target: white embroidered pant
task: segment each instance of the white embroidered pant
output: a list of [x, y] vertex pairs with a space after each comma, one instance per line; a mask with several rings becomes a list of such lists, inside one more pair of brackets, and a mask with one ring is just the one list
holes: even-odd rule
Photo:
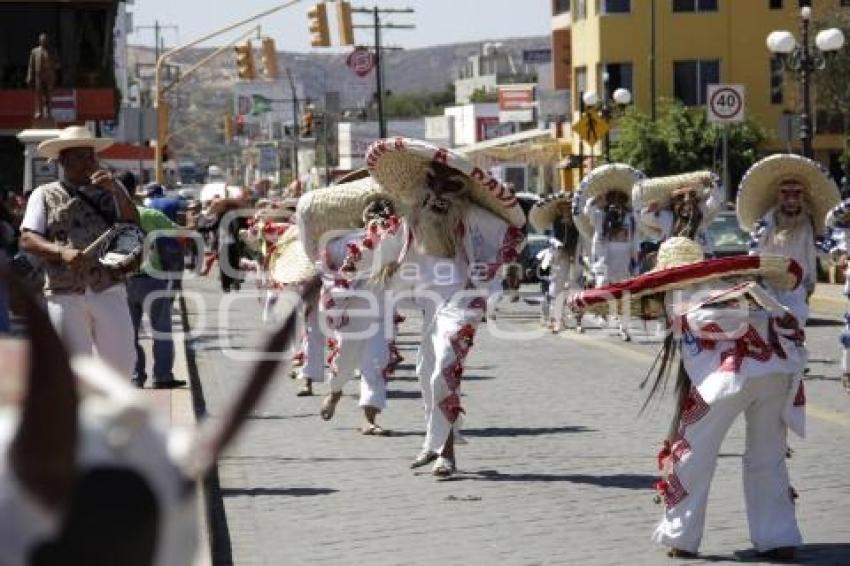
[[[546, 299], [544, 303], [544, 318], [552, 320], [563, 321], [566, 302], [565, 294], [570, 284], [574, 283], [575, 276], [573, 275], [574, 265], [570, 258], [564, 250], [557, 250], [553, 255], [550, 265], [550, 276]], [[556, 310], [553, 312], [553, 306]]]
[[325, 381], [325, 361], [324, 357], [326, 338], [319, 321], [319, 302], [317, 298], [314, 302], [304, 305], [300, 318], [304, 324], [302, 343], [302, 353], [304, 357], [304, 364], [300, 371], [300, 376], [305, 379], [309, 379], [317, 384]]
[[[801, 545], [802, 539], [797, 525], [786, 463], [786, 426], [782, 419], [790, 385], [790, 375], [775, 375], [749, 379], [740, 392], [702, 407], [709, 409], [697, 420], [683, 418], [684, 432], [683, 437], [689, 448], [682, 451], [680, 460], [673, 465], [672, 473], [668, 478], [668, 508], [652, 539], [663, 545], [693, 552], [698, 551], [703, 533], [707, 499], [721, 443], [736, 417], [743, 412], [746, 420], [746, 446], [743, 461], [743, 482], [751, 541], [758, 552], [780, 547]], [[674, 455], [681, 445], [681, 440], [673, 444]]]
[[134, 331], [128, 306], [126, 290], [124, 284], [117, 284], [101, 292], [93, 292], [89, 290], [81, 294], [54, 294], [46, 297], [48, 315], [54, 327], [62, 339], [70, 355], [95, 355], [112, 367], [123, 377], [131, 378], [136, 359], [134, 343]]
[[483, 309], [463, 308], [449, 301], [438, 306], [432, 304], [424, 305], [422, 337], [418, 355], [416, 372], [419, 378], [426, 419], [426, 435], [422, 449], [433, 452], [441, 452], [454, 427], [460, 427], [460, 415], [462, 411], [460, 401], [460, 385], [464, 361], [471, 347], [475, 331], [482, 317]]
[[382, 411], [386, 408], [387, 394], [386, 382], [389, 370], [392, 321], [387, 324], [384, 308], [380, 304], [381, 297], [371, 305], [377, 309], [369, 309], [369, 301], [361, 297], [349, 297], [345, 299], [346, 321], [335, 333], [338, 346], [338, 351], [333, 359], [330, 383], [331, 392], [341, 392], [345, 384], [359, 370], [361, 376], [359, 406], [363, 407], [370, 406]]

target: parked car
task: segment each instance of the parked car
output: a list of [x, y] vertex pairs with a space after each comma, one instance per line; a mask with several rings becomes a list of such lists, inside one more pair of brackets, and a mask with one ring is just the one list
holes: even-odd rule
[[735, 211], [730, 210], [720, 212], [717, 216], [707, 228], [708, 235], [713, 248], [712, 257], [725, 257], [748, 254], [749, 246], [750, 234], [741, 228]]

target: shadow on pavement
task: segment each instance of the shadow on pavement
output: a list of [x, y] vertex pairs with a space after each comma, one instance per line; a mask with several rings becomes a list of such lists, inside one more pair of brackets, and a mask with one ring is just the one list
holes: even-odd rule
[[387, 399], [420, 399], [422, 394], [418, 391], [410, 391], [389, 390], [387, 393]]
[[[818, 543], [814, 544], [805, 544], [797, 549], [797, 555], [793, 563], [797, 564], [838, 565], [846, 565], [850, 563], [850, 543]], [[714, 558], [726, 560], [734, 560], [744, 562], [773, 563], [781, 563], [776, 561], [772, 561], [759, 557], [753, 549], [733, 552], [734, 558], [722, 557], [706, 557], [700, 556], [701, 559], [710, 560]]]
[[595, 430], [582, 426], [563, 426], [561, 427], [542, 427], [538, 428], [524, 427], [520, 428], [508, 427], [493, 427], [473, 429], [462, 429], [463, 436], [476, 437], [507, 437], [540, 436], [554, 434], [568, 433], [595, 432]]
[[837, 327], [845, 325], [842, 321], [834, 319], [814, 318], [809, 318], [806, 323], [806, 327]]
[[658, 479], [656, 475], [633, 474], [590, 475], [586, 474], [573, 474], [503, 473], [493, 470], [481, 470], [477, 472], [462, 473], [458, 475], [458, 479], [468, 479], [484, 481], [529, 482], [565, 482], [592, 485], [598, 487], [643, 490], [653, 490], [654, 482]]
[[308, 496], [327, 495], [338, 492], [338, 490], [329, 488], [222, 488], [221, 493], [222, 497], [259, 496], [282, 496], [301, 497]]
[[313, 413], [286, 415], [265, 414], [248, 416], [248, 420], [284, 420], [306, 418], [316, 418], [318, 415], [318, 411]]

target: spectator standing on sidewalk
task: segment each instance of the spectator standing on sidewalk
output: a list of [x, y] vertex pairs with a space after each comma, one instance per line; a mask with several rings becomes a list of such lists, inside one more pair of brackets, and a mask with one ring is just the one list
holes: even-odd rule
[[143, 315], [147, 313], [153, 340], [153, 388], [160, 389], [174, 388], [186, 385], [185, 381], [175, 379], [173, 375], [174, 349], [172, 330], [172, 310], [175, 293], [180, 288], [183, 265], [183, 249], [173, 233], [158, 234], [157, 232], [180, 230], [179, 226], [170, 220], [163, 212], [147, 207], [138, 207], [142, 230], [147, 234], [148, 249], [139, 272], [129, 277], [127, 283], [128, 304], [133, 325], [136, 362], [132, 380], [136, 387], [142, 388], [147, 380], [145, 354], [139, 342], [139, 333]]
[[132, 325], [128, 310], [123, 268], [112, 267], [83, 252], [119, 223], [138, 224], [138, 213], [130, 195], [97, 161], [96, 153], [112, 145], [113, 140], [94, 137], [85, 127], [73, 126], [63, 130], [57, 138], [43, 142], [38, 147], [39, 156], [57, 161], [61, 167], [60, 180], [37, 187], [30, 196], [21, 228], [20, 248], [43, 261], [46, 273], [44, 289], [49, 317], [72, 355], [95, 353], [122, 375], [130, 376], [135, 356], [132, 346]]

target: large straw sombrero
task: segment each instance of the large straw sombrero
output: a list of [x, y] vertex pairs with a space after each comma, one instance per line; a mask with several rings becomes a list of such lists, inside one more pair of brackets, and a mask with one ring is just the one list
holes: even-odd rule
[[612, 163], [595, 168], [582, 179], [573, 201], [573, 215], [576, 226], [584, 238], [591, 239], [593, 235], [593, 229], [590, 219], [584, 215], [584, 208], [587, 201], [593, 198], [607, 193], [613, 190], [623, 192], [627, 197], [631, 197], [633, 185], [645, 179], [645, 175], [640, 171], [626, 164], [620, 163]]
[[714, 280], [730, 277], [762, 277], [777, 289], [790, 290], [796, 288], [802, 279], [802, 268], [795, 260], [782, 256], [760, 255], [746, 255], [706, 260], [699, 244], [687, 238], [673, 237], [662, 243], [658, 253], [658, 264], [654, 270], [618, 283], [578, 293], [571, 298], [570, 305], [574, 310], [607, 313], [609, 305], [613, 302], [619, 312], [623, 310], [623, 300], [628, 298], [633, 314], [646, 317], [648, 309], [652, 316], [660, 314], [662, 305], [658, 303], [647, 309], [647, 304], [642, 299], [670, 291], [681, 290]]
[[399, 137], [398, 138], [378, 140], [371, 145], [366, 153], [367, 165], [371, 174], [385, 190], [397, 196], [403, 202], [413, 205], [420, 197], [421, 193], [426, 186], [426, 176], [431, 163], [440, 163], [449, 167], [470, 178], [471, 198], [480, 205], [517, 227], [522, 227], [525, 223], [526, 218], [513, 191], [485, 171], [449, 149], [441, 148], [423, 141]]
[[569, 192], [562, 191], [545, 197], [539, 201], [535, 202], [529, 212], [528, 219], [530, 223], [537, 231], [542, 232], [551, 227], [556, 219], [561, 216], [560, 207], [563, 206], [571, 207], [573, 195]]
[[800, 182], [804, 187], [804, 200], [811, 214], [817, 235], [825, 232], [825, 220], [827, 212], [840, 202], [840, 191], [828, 172], [818, 162], [802, 156], [793, 154], [775, 154], [767, 157], [754, 164], [745, 174], [741, 182], [736, 205], [739, 221], [744, 230], [753, 230], [755, 223], [777, 203], [777, 192], [781, 183], [788, 180]]
[[687, 173], [646, 179], [635, 184], [632, 194], [632, 199], [636, 208], [646, 206], [652, 203], [657, 203], [660, 209], [668, 206], [675, 191], [684, 187], [696, 187], [700, 198], [705, 200], [710, 195], [712, 187], [720, 184], [720, 177], [710, 171], [697, 171]]
[[373, 178], [367, 177], [351, 182], [327, 187], [308, 192], [299, 199], [296, 214], [299, 224], [304, 229], [301, 238], [307, 257], [316, 262], [319, 258], [319, 247], [322, 236], [332, 231], [351, 230], [363, 227], [363, 209], [371, 202], [378, 198], [393, 198], [391, 194], [386, 193]]
[[102, 151], [114, 144], [114, 140], [107, 138], [100, 138], [96, 137], [90, 132], [88, 128], [81, 126], [70, 126], [61, 130], [58, 137], [53, 139], [47, 140], [40, 143], [37, 150], [39, 156], [50, 159], [57, 159], [60, 153], [64, 150], [74, 148], [92, 148], [96, 153]]
[[296, 285], [302, 283], [315, 275], [317, 271], [314, 262], [310, 260], [304, 252], [304, 248], [300, 240], [297, 227], [293, 226], [288, 229], [276, 244], [269, 262], [269, 271], [272, 281], [278, 286]]

